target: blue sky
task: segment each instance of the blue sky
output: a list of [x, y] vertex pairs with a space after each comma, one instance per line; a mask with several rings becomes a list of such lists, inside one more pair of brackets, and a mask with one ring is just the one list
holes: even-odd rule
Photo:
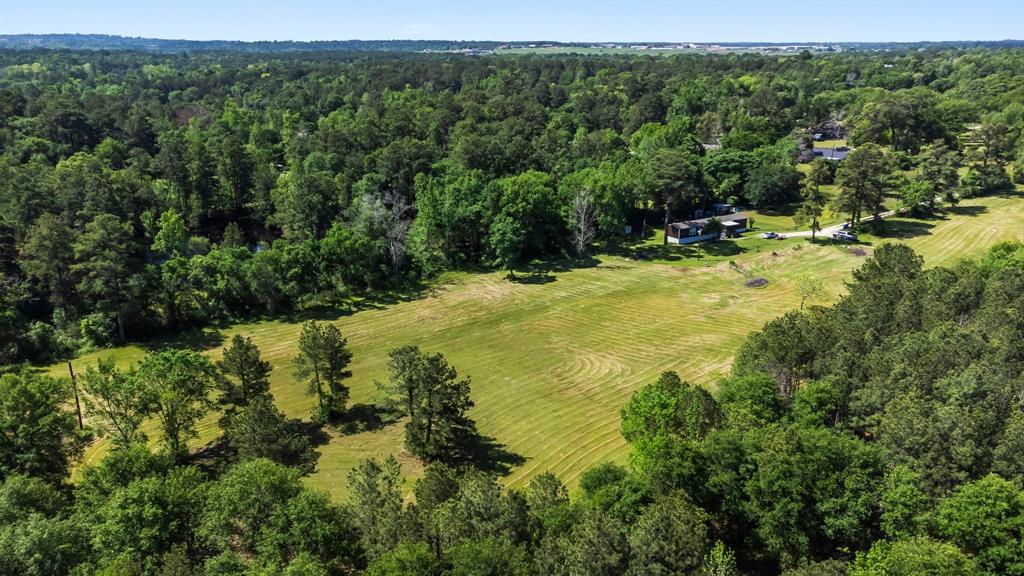
[[605, 0], [298, 0], [0, 0], [0, 34], [29, 33], [98, 33], [165, 38], [250, 40], [421, 39], [612, 41], [889, 41], [1024, 39], [1024, 0], [639, 0], [634, 2]]

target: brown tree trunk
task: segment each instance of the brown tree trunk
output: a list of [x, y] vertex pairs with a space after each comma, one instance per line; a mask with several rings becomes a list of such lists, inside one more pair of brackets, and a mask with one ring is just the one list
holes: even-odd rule
[[664, 233], [663, 244], [668, 245], [668, 229], [671, 217], [670, 212], [670, 208], [668, 203], [666, 203], [665, 206], [664, 224], [663, 229]]
[[324, 414], [324, 402], [323, 398], [324, 394], [320, 379], [319, 373], [315, 373], [314, 375], [319, 407], [322, 417]]
[[120, 309], [116, 313], [116, 319], [118, 332], [118, 336], [120, 343], [124, 344], [126, 341], [124, 326], [122, 315]]

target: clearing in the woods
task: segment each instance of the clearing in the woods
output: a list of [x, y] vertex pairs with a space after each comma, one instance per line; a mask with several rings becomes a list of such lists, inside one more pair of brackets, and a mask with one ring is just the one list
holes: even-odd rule
[[[685, 379], [711, 387], [728, 370], [734, 353], [747, 334], [800, 303], [794, 280], [803, 274], [821, 277], [833, 299], [842, 291], [843, 280], [879, 242], [904, 241], [924, 256], [927, 266], [949, 264], [961, 257], [978, 255], [999, 240], [1024, 240], [1024, 198], [1017, 195], [968, 200], [939, 219], [891, 219], [886, 238], [866, 236], [862, 252], [826, 242], [813, 245], [805, 240], [723, 242], [698, 252], [693, 248], [662, 250], [652, 243], [650, 261], [603, 255], [588, 267], [549, 270], [520, 283], [507, 282], [500, 273], [456, 275], [414, 298], [362, 306], [357, 310], [326, 312], [312, 317], [337, 322], [353, 351], [352, 403], [372, 403], [379, 396], [374, 383], [386, 379], [385, 358], [390, 348], [413, 343], [430, 352], [442, 352], [461, 374], [472, 377], [473, 416], [481, 432], [518, 457], [505, 479], [510, 486], [521, 486], [538, 473], [550, 470], [574, 488], [583, 469], [603, 460], [624, 461], [628, 449], [619, 432], [619, 411], [632, 392], [668, 369], [678, 371]], [[273, 366], [272, 391], [279, 406], [290, 416], [307, 418], [313, 401], [293, 378], [291, 364], [302, 319], [265, 321], [210, 331], [180, 343], [203, 347], [217, 358], [224, 342], [237, 332], [252, 337]], [[346, 472], [363, 458], [398, 454], [406, 474], [416, 477], [421, 467], [402, 450], [402, 423], [350, 434], [331, 430], [309, 483], [343, 498]], [[147, 349], [139, 345], [87, 354], [74, 362], [79, 373], [101, 356], [113, 355], [123, 364], [139, 359]], [[199, 446], [217, 436], [217, 415], [212, 414], [203, 421]], [[89, 447], [83, 460], [93, 463], [109, 449], [102, 439]], [[753, 289], [745, 285], [753, 278], [766, 278], [767, 285]], [[53, 366], [53, 374], [66, 375], [66, 366]]]

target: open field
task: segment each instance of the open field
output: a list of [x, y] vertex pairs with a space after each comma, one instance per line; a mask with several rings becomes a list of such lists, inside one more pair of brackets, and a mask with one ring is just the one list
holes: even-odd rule
[[[833, 297], [841, 292], [843, 278], [864, 259], [837, 245], [808, 243], [804, 240], [768, 241], [752, 239], [740, 243], [724, 242], [705, 250], [697, 261], [695, 248], [654, 250], [655, 260], [635, 261], [619, 256], [605, 256], [589, 267], [552, 270], [523, 283], [508, 282], [498, 273], [453, 276], [417, 299], [321, 314], [320, 319], [336, 321], [353, 350], [352, 402], [373, 402], [377, 394], [374, 383], [385, 379], [385, 353], [397, 346], [414, 343], [431, 352], [441, 351], [461, 373], [472, 377], [473, 417], [482, 433], [523, 459], [506, 478], [508, 484], [521, 487], [535, 474], [549, 469], [574, 488], [583, 469], [602, 460], [624, 461], [627, 447], [619, 434], [619, 410], [632, 392], [665, 370], [677, 370], [684, 378], [711, 387], [728, 370], [734, 352], [749, 332], [799, 304], [793, 280], [803, 273], [821, 276]], [[925, 256], [927, 265], [947, 264], [962, 256], [976, 256], [1000, 240], [1024, 240], [1024, 198], [1019, 195], [968, 200], [943, 220], [894, 219], [885, 238], [865, 236], [867, 250], [881, 242], [903, 240]], [[251, 336], [273, 366], [272, 391], [280, 407], [292, 417], [306, 417], [313, 402], [293, 379], [290, 368], [301, 323], [278, 320], [238, 325], [197, 338], [217, 357], [223, 341], [238, 333]], [[416, 475], [420, 467], [402, 452], [402, 428], [400, 424], [357, 434], [331, 433], [310, 483], [339, 498], [345, 495], [345, 473], [364, 457], [400, 454], [404, 473]], [[85, 355], [74, 363], [79, 373], [100, 356], [112, 354], [121, 362], [137, 360], [146, 351], [139, 345]], [[201, 441], [209, 441], [217, 434], [215, 414], [204, 421]], [[108, 448], [99, 441], [88, 450], [85, 461], [96, 461]], [[745, 280], [763, 276], [770, 282], [765, 288], [745, 288]], [[64, 376], [67, 368], [54, 365], [52, 373]]]
[[896, 241], [903, 241], [924, 257], [927, 266], [950, 265], [960, 258], [982, 254], [991, 246], [1001, 241], [1012, 240], [1024, 242], [1024, 200], [1018, 187], [1018, 194], [965, 200], [958, 207], [949, 209], [945, 215], [935, 218], [918, 219], [908, 218], [896, 218], [889, 221], [885, 234], [880, 238], [870, 235], [861, 236], [864, 241], [874, 243]]

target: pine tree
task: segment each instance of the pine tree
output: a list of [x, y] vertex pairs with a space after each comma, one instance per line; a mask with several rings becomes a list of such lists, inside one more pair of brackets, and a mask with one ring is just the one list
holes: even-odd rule
[[321, 324], [311, 321], [304, 324], [299, 339], [299, 354], [295, 360], [295, 377], [308, 382], [308, 394], [316, 396], [318, 404], [313, 416], [314, 420], [323, 423], [328, 421], [344, 412], [349, 396], [349, 389], [341, 383], [352, 374], [347, 368], [353, 356], [347, 346], [347, 340], [343, 338], [338, 328], [331, 324]]
[[252, 342], [251, 338], [235, 334], [230, 345], [224, 349], [223, 358], [217, 364], [218, 368], [228, 377], [224, 379], [220, 403], [238, 407], [244, 407], [258, 396], [267, 394], [269, 390], [269, 375], [272, 369], [270, 363], [262, 359], [259, 348]]

